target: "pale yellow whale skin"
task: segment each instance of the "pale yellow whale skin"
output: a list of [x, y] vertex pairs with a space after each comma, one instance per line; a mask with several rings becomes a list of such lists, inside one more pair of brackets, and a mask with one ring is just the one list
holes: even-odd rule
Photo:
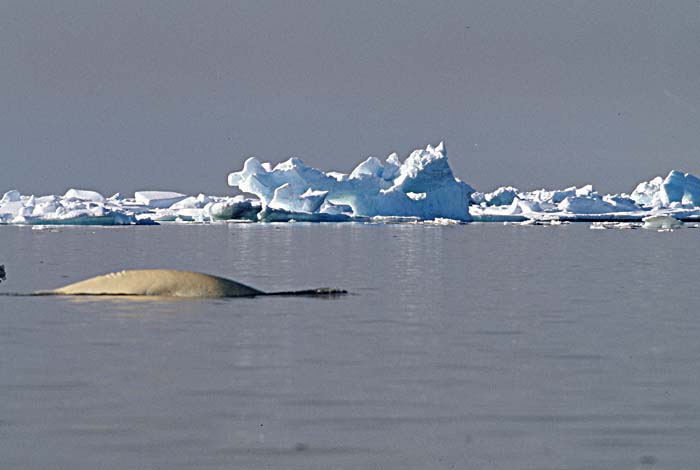
[[134, 270], [122, 271], [99, 276], [65, 286], [45, 293], [61, 295], [122, 295], [180, 297], [237, 297], [261, 295], [263, 292], [240, 283], [224, 278], [196, 272], [161, 269], [150, 269], [146, 270]]

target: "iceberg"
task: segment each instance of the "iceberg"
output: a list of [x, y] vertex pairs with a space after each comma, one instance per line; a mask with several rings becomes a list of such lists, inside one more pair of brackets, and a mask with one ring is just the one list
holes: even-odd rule
[[630, 197], [638, 204], [645, 207], [662, 208], [670, 207], [675, 204], [694, 207], [700, 206], [700, 179], [689, 173], [683, 173], [677, 170], [672, 170], [665, 178], [658, 176], [649, 181], [641, 182], [635, 189]]
[[370, 157], [361, 163], [348, 175], [335, 172], [326, 172], [307, 166], [300, 158], [292, 158], [273, 167], [269, 164], [263, 164], [253, 157], [247, 159], [241, 171], [231, 173], [228, 178], [228, 184], [246, 193], [252, 193], [260, 199], [263, 209], [259, 216], [261, 220], [269, 219], [270, 209], [292, 214], [316, 214], [316, 217], [304, 215], [305, 220], [320, 220], [328, 218], [322, 214], [338, 214], [337, 210], [324, 212], [339, 206], [350, 207], [352, 217], [416, 217], [422, 219], [444, 218], [465, 221], [473, 220], [467, 207], [474, 188], [454, 177], [449, 165], [444, 143], [416, 150], [402, 163], [396, 154], [391, 154], [383, 164], [377, 157]]

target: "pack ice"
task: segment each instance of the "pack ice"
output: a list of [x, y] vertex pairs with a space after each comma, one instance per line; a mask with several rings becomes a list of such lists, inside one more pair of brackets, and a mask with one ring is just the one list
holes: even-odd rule
[[70, 189], [62, 196], [51, 195], [47, 196], [22, 195], [16, 190], [7, 191], [0, 200], [0, 224], [39, 225], [114, 225], [147, 224], [184, 221], [193, 222], [234, 219], [253, 219], [260, 209], [260, 203], [240, 196], [232, 197], [207, 196], [203, 194], [192, 196], [169, 191], [140, 191], [135, 193], [133, 198], [127, 198], [118, 193], [108, 198], [95, 191], [88, 190]]
[[138, 191], [130, 198], [118, 193], [108, 198], [94, 190], [70, 189], [65, 194], [44, 196], [24, 195], [15, 190], [7, 191], [0, 200], [0, 224], [56, 225], [60, 224], [93, 225], [148, 224], [163, 222], [210, 222], [220, 220], [241, 220], [270, 222], [293, 221], [304, 222], [374, 221], [379, 222], [402, 220], [451, 224], [455, 222], [516, 222], [540, 224], [574, 221], [591, 221], [597, 223], [596, 228], [616, 228], [638, 227], [672, 229], [681, 226], [672, 221], [700, 221], [700, 179], [693, 175], [674, 170], [664, 177], [660, 176], [638, 184], [631, 194], [601, 195], [591, 186], [523, 191], [510, 186], [503, 186], [491, 192], [475, 192], [472, 187], [455, 177], [449, 165], [445, 145], [441, 144], [413, 151], [402, 163], [397, 154], [390, 154], [385, 160], [369, 157], [348, 174], [322, 171], [307, 165], [295, 157], [274, 166], [252, 158], [246, 159], [242, 170], [228, 174], [228, 184], [255, 197], [237, 196], [188, 195], [170, 191]]
[[[667, 216], [679, 220], [700, 220], [700, 180], [691, 174], [673, 170], [665, 178], [660, 176], [639, 184], [631, 194], [604, 195], [599, 193], [590, 185], [559, 190], [542, 189], [533, 191], [522, 191], [508, 186], [499, 188], [489, 193], [472, 193], [470, 211], [474, 219], [480, 221], [505, 221], [512, 222], [532, 220], [542, 222], [554, 221], [631, 222], [642, 222], [645, 218], [657, 216]], [[652, 227], [649, 223], [643, 227]]]

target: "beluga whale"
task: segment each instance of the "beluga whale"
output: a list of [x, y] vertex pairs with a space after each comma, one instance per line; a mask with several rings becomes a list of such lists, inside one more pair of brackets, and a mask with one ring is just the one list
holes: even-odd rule
[[126, 270], [98, 276], [74, 283], [50, 291], [38, 291], [29, 295], [74, 295], [97, 296], [147, 296], [170, 297], [202, 298], [242, 297], [268, 296], [272, 295], [281, 296], [332, 296], [346, 294], [346, 290], [331, 288], [321, 288], [293, 291], [265, 292], [235, 281], [222, 277], [197, 272], [166, 269], [144, 269], [142, 270]]

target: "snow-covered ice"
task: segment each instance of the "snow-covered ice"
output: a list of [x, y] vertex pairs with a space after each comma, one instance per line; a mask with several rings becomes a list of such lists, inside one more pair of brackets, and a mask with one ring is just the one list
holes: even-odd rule
[[641, 182], [635, 189], [631, 197], [638, 205], [649, 207], [667, 207], [675, 203], [687, 206], [696, 206], [700, 205], [700, 179], [691, 174], [673, 170], [664, 178], [659, 176], [647, 182]]
[[173, 222], [177, 221], [206, 222], [218, 220], [237, 219], [254, 220], [261, 207], [258, 201], [247, 199], [242, 196], [226, 197], [209, 196], [202, 194], [190, 197], [178, 193], [150, 191], [138, 192], [132, 199], [119, 195], [107, 198], [93, 191], [70, 189], [63, 196], [51, 195], [46, 196], [22, 195], [16, 190], [6, 192], [0, 200], [0, 224], [53, 225], [113, 225], [150, 224], [165, 221]]
[[601, 194], [590, 185], [560, 189], [541, 189], [525, 191], [506, 185], [489, 192], [477, 191], [453, 175], [445, 147], [441, 144], [412, 151], [403, 162], [396, 153], [391, 154], [383, 161], [375, 157], [366, 158], [348, 174], [332, 171], [325, 172], [307, 165], [297, 157], [275, 165], [248, 157], [241, 170], [228, 174], [228, 184], [250, 195], [218, 196], [204, 194], [190, 195], [177, 192], [147, 190], [134, 192], [133, 197], [119, 193], [108, 197], [92, 189], [70, 188], [62, 195], [27, 195], [13, 189], [4, 193], [0, 199], [0, 224], [20, 224], [48, 226], [65, 224], [96, 225], [150, 224], [162, 222], [193, 222], [204, 223], [225, 220], [272, 222], [336, 222], [453, 224], [473, 221], [516, 223], [532, 225], [554, 225], [565, 222], [593, 222], [592, 228], [651, 228], [670, 230], [678, 227], [680, 222], [700, 222], [700, 179], [692, 174], [676, 170], [639, 183], [630, 194]]
[[670, 230], [682, 227], [682, 222], [675, 218], [669, 215], [654, 215], [643, 218], [643, 223], [642, 227], [647, 229], [666, 230]]
[[244, 192], [253, 194], [259, 198], [263, 206], [262, 219], [275, 210], [287, 213], [324, 214], [326, 210], [340, 206], [350, 207], [350, 216], [361, 217], [390, 216], [411, 216], [423, 219], [447, 218], [465, 221], [472, 220], [468, 208], [472, 187], [455, 178], [449, 165], [444, 144], [415, 150], [402, 164], [396, 154], [392, 154], [383, 162], [372, 156], [361, 163], [348, 175], [335, 172], [326, 173], [306, 165], [301, 159], [293, 158], [274, 166], [263, 164], [253, 157], [247, 159], [242, 170], [229, 174], [228, 183]]

